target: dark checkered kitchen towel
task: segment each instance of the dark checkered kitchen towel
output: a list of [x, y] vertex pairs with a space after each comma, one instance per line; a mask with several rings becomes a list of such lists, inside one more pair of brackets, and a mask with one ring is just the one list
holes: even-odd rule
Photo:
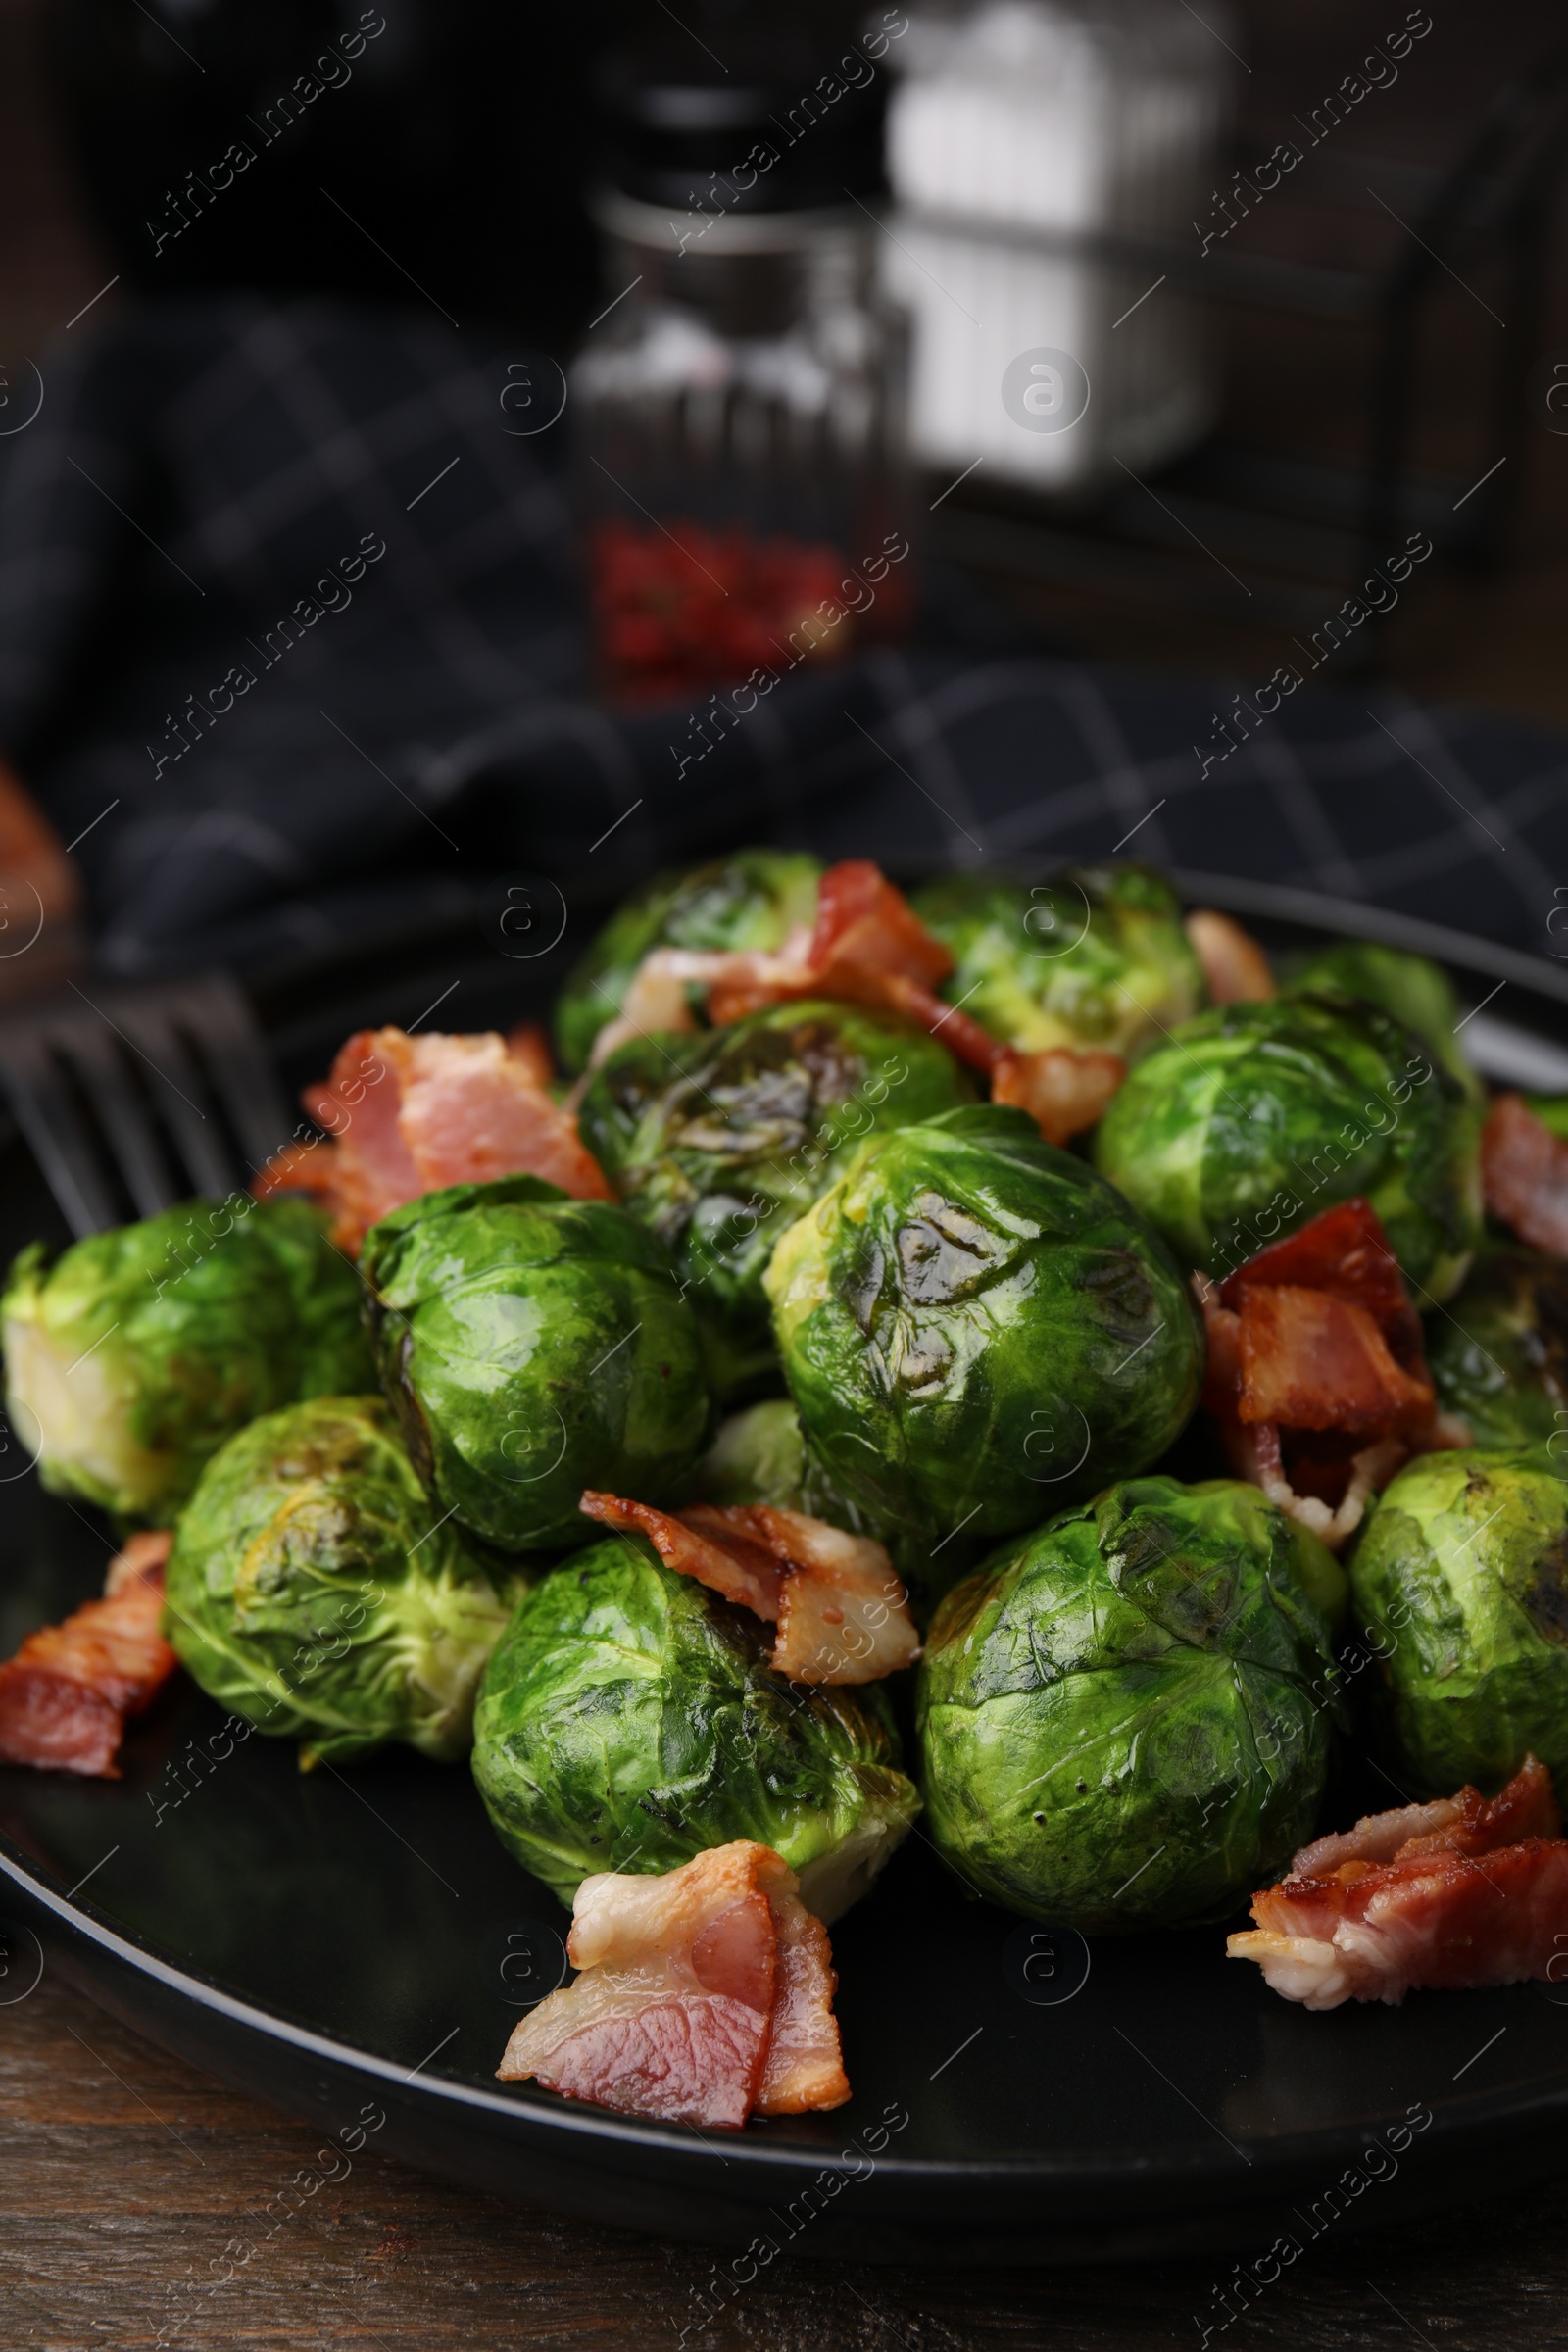
[[[726, 733], [684, 711], [613, 719], [588, 696], [562, 427], [518, 432], [561, 401], [560, 371], [507, 353], [402, 317], [236, 299], [129, 313], [83, 346], [87, 320], [35, 375], [13, 365], [0, 423], [0, 743], [78, 851], [105, 967], [129, 977], [220, 958], [250, 965], [472, 906], [484, 879], [511, 867], [624, 888], [661, 863], [742, 834], [842, 855], [897, 843], [906, 862], [1103, 856], [1140, 826], [1132, 855], [1363, 898], [1545, 954], [1555, 891], [1568, 883], [1568, 747], [1544, 733], [1375, 692], [1298, 694], [1225, 759], [1202, 763], [1231, 688], [1137, 679], [1029, 654], [921, 649], [781, 684]], [[518, 380], [534, 386], [531, 411], [500, 395]]]

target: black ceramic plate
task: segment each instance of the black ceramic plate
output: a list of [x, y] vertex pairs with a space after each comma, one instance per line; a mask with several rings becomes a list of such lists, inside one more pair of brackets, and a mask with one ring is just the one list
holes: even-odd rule
[[[917, 1836], [833, 1936], [853, 2102], [832, 2115], [755, 2126], [726, 2139], [625, 2120], [493, 2080], [519, 2010], [564, 1975], [565, 1913], [504, 1856], [466, 1774], [400, 1751], [351, 1771], [298, 1775], [291, 1746], [256, 1739], [228, 1753], [220, 1712], [184, 1681], [130, 1737], [119, 1784], [0, 1769], [0, 2006], [24, 1996], [46, 1961], [136, 2028], [235, 2084], [319, 2122], [323, 2137], [373, 2128], [376, 2145], [479, 2187], [654, 2231], [861, 2260], [1072, 2261], [1221, 2246], [1263, 2256], [1275, 2237], [1386, 2224], [1560, 2165], [1568, 2123], [1568, 1985], [1414, 1997], [1399, 2011], [1354, 2007], [1314, 2017], [1271, 1995], [1255, 1969], [1225, 1961], [1222, 1929], [1096, 1941], [1036, 1930], [963, 1896]], [[1478, 1012], [1467, 1033], [1496, 1077], [1568, 1089], [1568, 978], [1549, 964], [1330, 903], [1193, 876], [1189, 895], [1234, 906], [1279, 943], [1345, 931], [1383, 936], [1444, 956]], [[439, 961], [323, 993], [319, 983], [274, 992], [274, 1034], [291, 1082], [316, 1074], [346, 1028], [367, 1016], [409, 1019], [459, 972], [463, 1026], [516, 1016], [557, 980], [555, 954], [530, 966]], [[0, 1457], [0, 1653], [98, 1589], [107, 1532], [43, 1494], [13, 1452]], [[0, 1250], [59, 1225], [30, 1165], [17, 1149], [0, 1157]]]

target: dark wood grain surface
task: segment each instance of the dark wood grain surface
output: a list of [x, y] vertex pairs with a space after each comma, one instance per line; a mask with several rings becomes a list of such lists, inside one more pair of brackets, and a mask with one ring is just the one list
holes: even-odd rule
[[[1004, 2352], [1036, 2345], [1104, 2352], [1198, 2346], [1228, 2266], [1216, 2264], [987, 2276], [938, 2268], [916, 2273], [778, 2262], [709, 2324], [691, 2325], [711, 2267], [709, 2256], [477, 2197], [365, 2152], [347, 2176], [280, 2222], [282, 2192], [314, 2162], [319, 2134], [231, 2092], [135, 2036], [48, 1973], [28, 1998], [0, 2007], [0, 2352], [162, 2345], [169, 2352], [503, 2352], [607, 2347], [695, 2352]], [[1210, 2339], [1228, 2352], [1406, 2352], [1420, 2344], [1478, 2352], [1568, 2352], [1568, 2197], [1561, 2182], [1498, 2207], [1478, 2179], [1474, 2209], [1401, 2232], [1315, 2246], [1247, 2314]]]

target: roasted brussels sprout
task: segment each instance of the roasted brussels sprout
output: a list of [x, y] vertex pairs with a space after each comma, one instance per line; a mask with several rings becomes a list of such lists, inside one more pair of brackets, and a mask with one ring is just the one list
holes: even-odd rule
[[765, 1664], [771, 1629], [662, 1563], [645, 1539], [626, 1537], [596, 1543], [548, 1573], [522, 1602], [486, 1670], [475, 1718], [474, 1777], [508, 1851], [568, 1902], [589, 1872], [615, 1869], [662, 1873], [737, 1837], [770, 1845], [799, 1874], [807, 1905], [827, 1921], [864, 1890], [919, 1810], [879, 1690], [785, 1684]]
[[616, 1205], [574, 1200], [541, 1179], [517, 1176], [431, 1193], [394, 1211], [368, 1232], [362, 1256], [382, 1385], [398, 1411], [414, 1462], [435, 1499], [473, 1535], [508, 1552], [559, 1549], [582, 1533], [577, 1498], [589, 1486], [655, 1502], [692, 1466], [707, 1431], [709, 1396], [697, 1326], [657, 1239]]
[[1164, 1926], [1221, 1916], [1269, 1876], [1311, 1832], [1326, 1779], [1336, 1702], [1329, 1627], [1304, 1588], [1338, 1571], [1319, 1545], [1250, 1486], [1221, 1479], [1191, 1487], [1154, 1475], [1122, 1483], [1005, 1547], [948, 1595], [931, 1628], [917, 1690], [921, 1776], [931, 1838], [970, 1886], [1019, 1912], [1088, 1931]]
[[941, 1043], [894, 1017], [840, 1004], [794, 1002], [760, 1011], [716, 1032], [633, 1040], [611, 1055], [589, 1085], [580, 1109], [581, 1132], [632, 1213], [666, 1245], [702, 1328], [714, 1393], [729, 1397], [777, 1368], [761, 1276], [777, 1236], [840, 1175], [857, 1144], [870, 1132], [917, 1121], [974, 1099], [972, 1083]]
[[208, 1695], [268, 1734], [300, 1737], [302, 1765], [354, 1760], [396, 1739], [441, 1760], [461, 1756], [469, 1744], [474, 1693], [482, 1667], [507, 1619], [519, 1580], [499, 1584], [469, 1553], [451, 1519], [441, 1524], [407, 1457], [390, 1411], [379, 1396], [322, 1397], [263, 1416], [230, 1439], [209, 1464], [180, 1522], [167, 1571], [166, 1636]]
[[1105, 1050], [1131, 1059], [1205, 1002], [1201, 969], [1183, 930], [1178, 900], [1164, 876], [1149, 868], [1127, 865], [1073, 868], [1035, 887], [983, 872], [943, 879], [917, 894], [912, 902], [922, 920], [957, 958], [944, 993], [1010, 1046], [1027, 1053], [1056, 1048]]
[[1494, 1789], [1508, 1780], [1532, 1750], [1553, 1772], [1559, 1795], [1568, 1798], [1568, 1488], [1567, 1438], [1561, 1445], [1514, 1450], [1439, 1451], [1416, 1458], [1391, 1483], [1370, 1517], [1350, 1561], [1351, 1606], [1379, 1667], [1381, 1718], [1408, 1777], [1423, 1793], [1447, 1793], [1467, 1781]]
[[868, 1140], [825, 1198], [780, 1237], [765, 1278], [784, 1368], [809, 1447], [846, 1496], [886, 1521], [943, 1541], [964, 1528], [972, 1539], [1011, 1534], [1037, 1520], [1043, 1507], [1079, 1497], [1156, 1459], [1195, 1409], [1203, 1361], [1201, 1333], [1187, 1290], [1163, 1246], [1133, 1209], [1075, 1156], [1047, 1143], [1024, 1111], [974, 1105]]
[[[795, 1406], [788, 1398], [763, 1400], [725, 1418], [690, 1481], [692, 1498], [722, 1506], [767, 1504], [781, 1508], [809, 1509], [804, 1498], [808, 1473], [806, 1449]], [[849, 1526], [849, 1520], [825, 1510], [812, 1513]]]
[[1480, 1100], [1481, 1085], [1464, 1056], [1456, 1037], [1457, 1001], [1446, 971], [1425, 956], [1371, 942], [1346, 940], [1300, 957], [1286, 966], [1286, 993], [1331, 993], [1356, 998], [1382, 1008], [1433, 1048], [1470, 1095]]
[[1517, 1448], [1547, 1443], [1562, 1432], [1558, 1453], [1568, 1453], [1568, 1262], [1518, 1244], [1494, 1244], [1484, 1248], [1464, 1284], [1444, 1312], [1428, 1318], [1425, 1353], [1442, 1407], [1463, 1419], [1477, 1447]]
[[1378, 1214], [1420, 1306], [1447, 1298], [1461, 1282], [1481, 1233], [1479, 1124], [1474, 1106], [1438, 1056], [1411, 1032], [1377, 1007], [1340, 996], [1305, 994], [1216, 1008], [1199, 1016], [1146, 1055], [1114, 1099], [1095, 1140], [1095, 1163], [1160, 1231], [1183, 1263], [1220, 1279], [1270, 1242], [1340, 1201], [1363, 1194]]
[[811, 856], [765, 849], [737, 852], [683, 873], [662, 875], [617, 909], [594, 939], [564, 988], [555, 1012], [557, 1040], [564, 1063], [571, 1071], [586, 1067], [599, 1030], [620, 1011], [627, 989], [643, 957], [659, 946], [712, 951], [776, 951], [794, 928], [813, 922], [820, 864]]
[[78, 1242], [54, 1258], [42, 1243], [24, 1249], [13, 1266], [1, 1306], [9, 1402], [18, 1437], [36, 1457], [44, 1486], [101, 1506], [122, 1519], [172, 1524], [206, 1462], [232, 1433], [259, 1414], [329, 1388], [373, 1388], [375, 1376], [361, 1319], [361, 1286], [354, 1269], [327, 1242], [325, 1220], [302, 1200], [259, 1202], [239, 1195], [221, 1203], [196, 1201]]

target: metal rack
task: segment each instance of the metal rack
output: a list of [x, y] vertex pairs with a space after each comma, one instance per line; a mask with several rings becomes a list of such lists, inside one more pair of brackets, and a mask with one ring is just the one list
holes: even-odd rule
[[[931, 522], [935, 552], [961, 566], [1032, 581], [1092, 588], [1147, 603], [1179, 594], [1188, 608], [1230, 621], [1239, 613], [1234, 564], [1257, 564], [1246, 617], [1293, 630], [1322, 617], [1328, 588], [1343, 594], [1415, 527], [1428, 533], [1438, 554], [1477, 570], [1497, 564], [1506, 551], [1522, 486], [1526, 369], [1540, 348], [1554, 204], [1568, 154], [1568, 41], [1497, 91], [1457, 161], [1442, 172], [1316, 147], [1291, 177], [1293, 203], [1391, 213], [1404, 233], [1393, 262], [1378, 270], [1336, 269], [1254, 252], [1102, 237], [1085, 241], [1014, 231], [1015, 242], [1137, 270], [1235, 311], [1266, 311], [1374, 337], [1375, 356], [1361, 465], [1340, 466], [1214, 439], [1157, 476], [1157, 493], [1130, 479], [1088, 507], [1070, 511], [1018, 493], [989, 498], [976, 484], [940, 504]], [[1508, 313], [1476, 429], [1478, 448], [1496, 454], [1481, 481], [1446, 480], [1414, 471], [1420, 341], [1437, 295], [1485, 271]], [[1377, 661], [1377, 622], [1359, 632], [1351, 660], [1364, 668]], [[1194, 540], [1216, 558], [1214, 566], [1192, 562]]]

